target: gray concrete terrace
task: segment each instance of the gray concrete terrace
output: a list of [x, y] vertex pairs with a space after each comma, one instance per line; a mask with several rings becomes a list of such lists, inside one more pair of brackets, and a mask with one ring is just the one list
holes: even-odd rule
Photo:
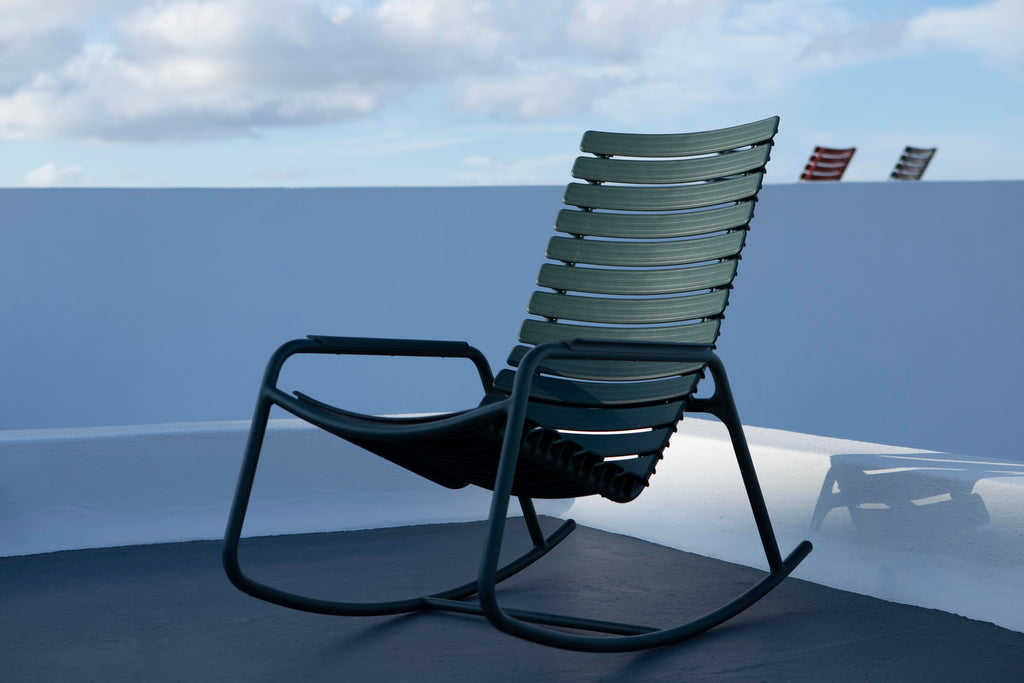
[[[346, 618], [306, 614], [258, 601], [233, 589], [221, 569], [217, 540], [70, 551], [0, 558], [0, 666], [5, 681], [472, 681], [733, 680], [740, 681], [951, 680], [1018, 681], [1024, 676], [1024, 634], [939, 611], [887, 602], [790, 578], [766, 598], [736, 618], [687, 643], [642, 653], [588, 654], [550, 649], [501, 634], [480, 618], [440, 613], [396, 617]], [[569, 612], [599, 618], [669, 625], [723, 603], [762, 574], [757, 570], [679, 551], [629, 537], [581, 527], [550, 555], [504, 585], [499, 593], [509, 606]], [[252, 538], [243, 541], [243, 560], [258, 578], [329, 597], [398, 597], [440, 589], [475, 574], [484, 523], [475, 522], [357, 531]], [[511, 550], [528, 543], [521, 519], [508, 524]], [[546, 529], [558, 521], [544, 518]]]

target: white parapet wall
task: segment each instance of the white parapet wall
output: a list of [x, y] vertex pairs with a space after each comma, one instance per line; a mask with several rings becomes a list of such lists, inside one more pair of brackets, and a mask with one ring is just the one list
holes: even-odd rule
[[[784, 555], [801, 539], [811, 539], [816, 549], [794, 575], [814, 582], [898, 602], [944, 610], [1024, 632], [1024, 464], [748, 427], [747, 436]], [[0, 557], [85, 548], [219, 538], [222, 534], [249, 424], [242, 421], [130, 427], [0, 431]], [[474, 487], [450, 492], [293, 419], [271, 422], [245, 534], [260, 535], [341, 530], [484, 519], [490, 494]], [[711, 557], [762, 568], [766, 565], [726, 433], [717, 422], [687, 418], [670, 446], [649, 490], [633, 503], [623, 506], [595, 498], [538, 502], [539, 511]]]

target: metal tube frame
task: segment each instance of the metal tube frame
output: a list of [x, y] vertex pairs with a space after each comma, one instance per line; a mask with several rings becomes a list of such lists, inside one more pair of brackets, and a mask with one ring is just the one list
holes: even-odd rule
[[[521, 361], [515, 379], [491, 506], [488, 533], [480, 567], [478, 594], [483, 613], [496, 628], [510, 634], [545, 645], [572, 650], [598, 652], [615, 652], [641, 650], [673, 644], [693, 637], [731, 618], [752, 605], [769, 592], [793, 571], [812, 549], [810, 541], [802, 541], [786, 558], [782, 559], [755, 471], [723, 364], [716, 354], [704, 345], [574, 340], [570, 342], [555, 342], [536, 346]], [[523, 618], [499, 606], [496, 593], [497, 563], [501, 548], [503, 530], [524, 426], [532, 381], [542, 362], [548, 358], [603, 360], [632, 360], [705, 363], [713, 376], [715, 393], [708, 399], [691, 399], [689, 409], [714, 415], [727, 426], [740, 471], [770, 569], [765, 578], [721, 608], [680, 626], [658, 630], [638, 627], [642, 632], [611, 637], [579, 635], [538, 627], [534, 623], [552, 623]], [[556, 625], [583, 630], [611, 632], [594, 626], [590, 621], [565, 617]]]
[[[327, 416], [281, 392], [276, 385], [283, 363], [295, 353], [466, 357], [475, 363], [486, 392], [492, 390], [493, 376], [483, 354], [463, 342], [448, 342], [332, 337], [312, 337], [283, 344], [268, 362], [257, 403], [225, 535], [222, 559], [229, 580], [243, 592], [279, 605], [310, 612], [350, 616], [385, 615], [434, 610], [483, 615], [499, 630], [534, 642], [563, 649], [598, 652], [633, 651], [663, 646], [689, 639], [725, 621], [757, 602], [792, 572], [813, 548], [809, 541], [803, 541], [783, 560], [777, 543], [722, 361], [705, 345], [638, 342], [609, 342], [580, 340], [542, 344], [531, 350], [521, 361], [510, 397], [474, 410], [426, 422], [352, 426], [339, 416]], [[681, 626], [663, 629], [500, 607], [496, 593], [497, 584], [528, 567], [565, 538], [576, 526], [570, 519], [545, 538], [531, 500], [518, 498], [533, 546], [517, 559], [499, 568], [499, 560], [532, 383], [541, 363], [548, 358], [698, 362], [708, 365], [716, 388], [711, 398], [690, 398], [687, 409], [714, 415], [726, 425], [769, 566], [769, 575], [721, 608]], [[241, 568], [238, 556], [239, 543], [271, 407], [275, 404], [332, 432], [381, 436], [389, 433], [416, 434], [454, 432], [480, 414], [505, 413], [506, 424], [477, 580], [435, 594], [387, 602], [344, 602], [324, 600], [282, 591], [250, 579]], [[609, 634], [601, 636], [569, 633], [544, 626]], [[479, 603], [464, 601], [477, 594]]]
[[[276, 384], [285, 361], [295, 354], [321, 354], [398, 355], [420, 357], [461, 357], [473, 360], [486, 391], [492, 388], [493, 376], [485, 357], [476, 349], [462, 342], [329, 337], [312, 336], [303, 340], [294, 340], [279, 347], [268, 363], [262, 383], [229, 516], [222, 552], [222, 562], [228, 577], [237, 588], [255, 597], [290, 608], [315, 613], [345, 616], [391, 615], [424, 610], [439, 609], [440, 604], [467, 599], [476, 593], [477, 581], [471, 581], [439, 593], [400, 600], [380, 602], [347, 602], [318, 599], [280, 590], [257, 581], [245, 574], [240, 565], [239, 545], [271, 408], [275, 403], [301, 416], [309, 410], [299, 410], [300, 404], [277, 389]], [[496, 581], [501, 581], [521, 571], [551, 550], [575, 528], [575, 522], [568, 520], [547, 537], [543, 537], [532, 501], [524, 498], [519, 500], [533, 544], [531, 549], [496, 572]]]

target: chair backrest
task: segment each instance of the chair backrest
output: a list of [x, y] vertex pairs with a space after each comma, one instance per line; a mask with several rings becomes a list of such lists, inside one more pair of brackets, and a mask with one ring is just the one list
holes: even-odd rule
[[920, 180], [936, 151], [936, 148], [918, 148], [907, 146], [902, 154], [890, 176], [890, 180]]
[[811, 156], [800, 178], [803, 181], [840, 181], [857, 148], [840, 149], [817, 146]]
[[[514, 368], [532, 346], [552, 341], [578, 339], [696, 343], [714, 346], [779, 120], [775, 116], [755, 123], [700, 133], [657, 135], [586, 132], [580, 147], [586, 155], [577, 158], [571, 174], [585, 183], [570, 183], [563, 201], [573, 207], [559, 212], [546, 255], [552, 262], [543, 264], [528, 309], [535, 318], [525, 319], [508, 363]], [[552, 360], [543, 364], [534, 385], [528, 417], [543, 428], [588, 432], [571, 438], [599, 458], [615, 457], [616, 466], [641, 477], [645, 485], [704, 369], [696, 364], [613, 361]], [[495, 380], [498, 389], [511, 390], [515, 372], [504, 369]], [[608, 434], [624, 430], [644, 430], [630, 434]]]

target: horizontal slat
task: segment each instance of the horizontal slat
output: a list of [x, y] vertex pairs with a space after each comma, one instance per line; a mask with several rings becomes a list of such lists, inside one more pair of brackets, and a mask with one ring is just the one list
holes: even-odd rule
[[531, 314], [549, 318], [608, 324], [655, 324], [713, 317], [722, 313], [728, 301], [728, 290], [717, 290], [705, 294], [649, 299], [587, 297], [541, 292], [536, 292], [532, 295], [528, 309]]
[[541, 426], [563, 430], [605, 432], [671, 426], [677, 422], [682, 414], [683, 401], [638, 407], [584, 408], [533, 401], [528, 405], [527, 418]]
[[712, 320], [689, 324], [664, 327], [630, 327], [626, 328], [578, 325], [528, 319], [522, 323], [518, 338], [521, 343], [537, 345], [555, 341], [566, 341], [578, 339], [618, 341], [645, 341], [675, 343], [713, 344], [717, 337], [720, 326], [720, 320]]
[[[694, 389], [699, 378], [695, 375], [639, 382], [583, 382], [539, 376], [534, 378], [531, 389], [532, 398], [569, 405], [584, 406], [603, 406], [638, 405], [674, 400], [690, 394]], [[506, 369], [499, 372], [495, 380], [495, 387], [510, 394], [515, 375], [514, 371]]]
[[[589, 452], [602, 458], [607, 457], [660, 453], [665, 447], [673, 432], [670, 428], [663, 428], [637, 432], [609, 434], [563, 434], [564, 438], [580, 445]], [[629, 467], [630, 461], [615, 461], [618, 466]]]
[[764, 167], [769, 157], [771, 145], [762, 145], [757, 147], [705, 157], [665, 160], [638, 160], [591, 157], [580, 157], [576, 159], [572, 171], [573, 177], [596, 182], [631, 183], [636, 184], [674, 184], [709, 180], [751, 171]]
[[596, 131], [589, 131], [584, 134], [580, 147], [581, 151], [598, 155], [649, 157], [682, 157], [726, 151], [770, 140], [777, 132], [779, 120], [777, 116], [755, 122], [711, 131], [662, 135], [613, 133]]
[[834, 148], [820, 147], [815, 147], [815, 151], [813, 156], [824, 159], [842, 159], [849, 160], [854, 154], [857, 148]]
[[827, 170], [839, 170], [843, 169], [847, 166], [847, 162], [845, 160], [832, 162], [833, 161], [824, 161], [818, 160], [811, 164], [809, 164], [804, 168], [809, 169], [815, 169], [820, 171]]
[[632, 458], [623, 458], [614, 461], [614, 465], [619, 468], [632, 473], [643, 479], [645, 483], [654, 472], [657, 465], [661, 458], [661, 452], [656, 452], [650, 454]]
[[719, 235], [675, 241], [623, 242], [557, 237], [550, 239], [546, 254], [548, 258], [569, 263], [621, 267], [652, 267], [675, 266], [733, 257], [740, 252], [744, 244], [746, 233], [744, 229]]
[[713, 182], [699, 183], [690, 185], [639, 187], [571, 183], [567, 186], [563, 200], [567, 204], [584, 208], [629, 211], [672, 211], [699, 208], [744, 199], [755, 195], [759, 191], [763, 173], [754, 173], [749, 175]]
[[753, 216], [754, 201], [745, 201], [737, 204], [703, 210], [680, 213], [652, 214], [607, 213], [563, 208], [556, 217], [555, 230], [571, 234], [599, 237], [645, 239], [684, 237], [697, 235], [746, 226]]
[[[695, 373], [704, 368], [702, 363], [677, 363], [634, 361], [595, 361], [550, 359], [541, 363], [540, 370], [544, 373], [585, 380], [604, 381], [635, 381], [655, 379]], [[508, 364], [516, 368], [531, 347], [516, 346], [509, 355]]]
[[654, 270], [617, 270], [577, 267], [548, 264], [543, 265], [537, 280], [538, 285], [556, 290], [621, 295], [653, 295], [689, 292], [723, 286], [731, 282], [736, 272], [737, 261], [732, 259], [716, 263], [686, 268]]

